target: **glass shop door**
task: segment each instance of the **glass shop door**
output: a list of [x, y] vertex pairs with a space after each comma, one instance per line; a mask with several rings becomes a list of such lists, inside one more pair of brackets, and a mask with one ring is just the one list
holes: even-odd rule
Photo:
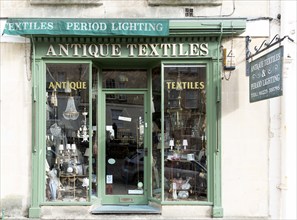
[[104, 170], [104, 186], [102, 197], [102, 204], [147, 204], [147, 183], [146, 172], [147, 154], [146, 135], [147, 125], [145, 105], [146, 101], [146, 91], [123, 92], [122, 90], [115, 92], [103, 92], [104, 113], [105, 119], [105, 142], [105, 146], [103, 151], [105, 155]]

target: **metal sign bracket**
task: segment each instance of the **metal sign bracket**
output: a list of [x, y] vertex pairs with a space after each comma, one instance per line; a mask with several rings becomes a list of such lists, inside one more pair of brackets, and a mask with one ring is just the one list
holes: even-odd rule
[[249, 60], [255, 56], [276, 45], [281, 43], [284, 39], [288, 38], [291, 42], [294, 42], [294, 40], [287, 35], [281, 38], [279, 34], [276, 34], [270, 42], [267, 42], [267, 40], [264, 40], [261, 44], [259, 48], [256, 46], [254, 47], [254, 51], [253, 55], [249, 48], [249, 45], [252, 40], [250, 36], [246, 36], [246, 74], [248, 77], [250, 69], [249, 63], [250, 64]]

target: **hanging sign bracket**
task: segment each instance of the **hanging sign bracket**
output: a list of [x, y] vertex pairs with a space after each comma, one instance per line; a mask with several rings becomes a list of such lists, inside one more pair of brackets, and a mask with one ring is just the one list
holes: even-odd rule
[[246, 59], [247, 61], [256, 55], [257, 55], [270, 48], [277, 44], [282, 42], [283, 40], [287, 38], [292, 42], [294, 42], [294, 40], [287, 35], [282, 38], [277, 34], [276, 34], [270, 42], [267, 42], [265, 39], [262, 43], [259, 48], [256, 45], [254, 48], [255, 52], [253, 55], [249, 49], [249, 44], [251, 41], [251, 37], [249, 36], [246, 37]]
[[259, 48], [256, 45], [254, 48], [255, 51], [253, 55], [249, 49], [249, 45], [251, 41], [252, 41], [250, 36], [246, 36], [246, 76], [249, 76], [250, 72], [250, 64], [249, 60], [255, 56], [259, 54], [276, 45], [276, 44], [280, 44], [283, 40], [287, 38], [292, 42], [294, 42], [294, 40], [287, 35], [282, 38], [277, 34], [276, 34], [270, 42], [267, 42], [265, 39], [262, 43]]

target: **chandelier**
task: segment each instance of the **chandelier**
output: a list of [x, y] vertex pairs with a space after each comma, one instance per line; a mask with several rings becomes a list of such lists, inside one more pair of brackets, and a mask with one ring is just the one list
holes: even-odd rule
[[87, 126], [87, 122], [86, 117], [88, 113], [87, 112], [83, 112], [82, 115], [84, 116], [84, 120], [82, 122], [83, 124], [82, 125], [77, 132], [77, 136], [78, 138], [82, 138], [83, 139], [82, 142], [88, 142], [89, 140], [88, 141], [89, 136]]
[[73, 96], [69, 96], [68, 99], [66, 109], [63, 113], [64, 118], [67, 120], [76, 120], [79, 116], [79, 112], [77, 112], [75, 105], [74, 99]]

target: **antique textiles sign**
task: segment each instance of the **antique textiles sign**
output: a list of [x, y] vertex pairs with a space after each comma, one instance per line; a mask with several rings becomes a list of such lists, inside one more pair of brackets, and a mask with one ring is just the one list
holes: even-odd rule
[[250, 67], [249, 87], [250, 89], [250, 102], [254, 102], [275, 97], [282, 95], [282, 65], [283, 51], [283, 47], [279, 47], [273, 51], [251, 62]]
[[147, 36], [169, 36], [169, 21], [165, 19], [136, 19], [138, 20], [130, 19], [58, 19], [51, 19], [33, 18], [23, 19], [11, 18], [7, 20], [3, 34], [16, 35], [69, 35], [92, 36], [122, 35]]
[[98, 58], [100, 57], [104, 58], [105, 57], [192, 57], [207, 56], [209, 52], [208, 43], [156, 43], [148, 44], [142, 43], [134, 44], [87, 44], [74, 43], [70, 44], [55, 44], [57, 45], [49, 44], [46, 54], [47, 57], [89, 57], [89, 56]]

